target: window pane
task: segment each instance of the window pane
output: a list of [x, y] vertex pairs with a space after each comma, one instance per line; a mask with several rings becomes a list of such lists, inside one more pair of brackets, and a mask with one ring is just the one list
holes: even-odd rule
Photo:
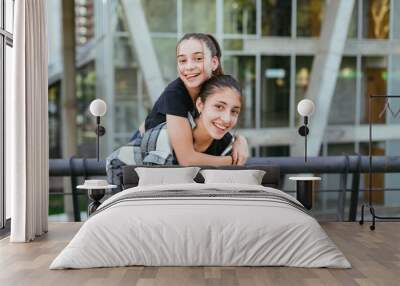
[[297, 111], [297, 105], [301, 100], [305, 98], [307, 89], [309, 85], [312, 67], [313, 57], [311, 56], [296, 56], [296, 72], [295, 95], [295, 110], [296, 108], [295, 116], [295, 126], [297, 126], [300, 121], [300, 116]]
[[235, 0], [224, 0], [224, 32], [231, 34], [256, 34], [256, 0], [247, 0], [243, 1]]
[[153, 38], [153, 46], [154, 46], [158, 61], [165, 83], [171, 82], [173, 80], [177, 78], [176, 50], [177, 41], [176, 38]]
[[278, 56], [273, 57], [271, 56], [263, 56], [261, 62], [261, 127], [284, 126], [289, 126], [289, 105], [290, 83], [290, 57]]
[[356, 100], [356, 81], [357, 77], [356, 58], [354, 57], [343, 57], [342, 60], [336, 83], [336, 87], [331, 105], [329, 117], [329, 124], [355, 124]]
[[240, 82], [242, 89], [243, 98], [242, 99], [242, 107], [239, 121], [237, 126], [241, 128], [255, 128], [255, 110], [256, 106], [255, 101], [255, 91], [256, 87], [255, 78], [255, 57], [251, 56], [232, 56], [230, 57], [224, 57], [224, 70], [226, 74], [230, 74], [236, 78]]
[[[11, 82], [12, 84], [12, 77], [13, 61], [12, 52], [13, 52], [12, 48], [6, 45], [5, 48], [5, 75], [4, 79], [5, 89], [5, 97], [9, 98], [11, 97], [12, 87]], [[5, 207], [6, 219], [11, 217], [11, 191], [10, 189], [6, 190], [6, 202]]]
[[[1, 66], [0, 73], [0, 129], [0, 184], [0, 228], [4, 228], [5, 217], [4, 219], [3, 211], [5, 207], [4, 200], [5, 190], [4, 185], [5, 171], [3, 167], [5, 158], [4, 157], [4, 153], [3, 151], [5, 138], [4, 129], [4, 124], [3, 120], [5, 111], [3, 96], [4, 98], [3, 89], [4, 80], [3, 77], [3, 69], [4, 65], [3, 60], [3, 55], [2, 51], [4, 50], [4, 44], [3, 35], [0, 34], [0, 68]], [[7, 75], [7, 70], [6, 73]]]
[[61, 122], [61, 83], [59, 80], [58, 82], [49, 86], [48, 91], [48, 110], [49, 140], [49, 158], [62, 158], [62, 154], [61, 129], [62, 129]]
[[263, 0], [262, 3], [262, 36], [291, 36], [291, 19], [292, 1]]
[[133, 66], [135, 62], [133, 50], [130, 39], [127, 37], [122, 36], [120, 37], [115, 37], [114, 40], [114, 48], [113, 53], [114, 59], [114, 66], [121, 67], [126, 67]]
[[281, 157], [290, 156], [290, 150], [289, 146], [260, 146], [260, 157]]
[[324, 0], [297, 0], [297, 36], [308, 37], [319, 37], [320, 33], [324, 10], [325, 2]]
[[177, 13], [176, 15], [177, 7], [176, 0], [142, 0], [142, 6], [144, 10], [149, 28], [151, 32], [177, 32]]
[[14, 11], [14, 1], [10, 0], [5, 0], [5, 28], [8, 32], [13, 33], [13, 29]]
[[328, 144], [328, 148], [327, 153], [328, 151], [328, 156], [339, 156], [345, 154], [353, 154], [354, 152], [354, 144], [352, 143], [336, 143], [332, 144]]
[[123, 6], [119, 4], [119, 5], [116, 6], [115, 13], [116, 13], [115, 30], [118, 32], [126, 32], [130, 29], [128, 29], [128, 25], [125, 13], [124, 12]]
[[[341, 191], [341, 174], [324, 174], [322, 179], [323, 189], [330, 190], [333, 192], [327, 192], [320, 195], [318, 204], [321, 205], [321, 210], [324, 214], [324, 219], [337, 220], [338, 204], [339, 195]], [[337, 143], [333, 144], [327, 144], [327, 156], [341, 156], [345, 154], [354, 154], [354, 143]], [[348, 206], [350, 198], [350, 193], [347, 193], [345, 202], [344, 219], [347, 220], [348, 216]], [[346, 188], [351, 190], [352, 175], [350, 174], [348, 179]]]
[[[387, 140], [386, 143], [385, 156], [400, 156], [400, 140]], [[400, 204], [400, 191], [392, 192], [394, 191], [385, 191], [385, 204], [392, 207], [396, 206], [398, 211]], [[400, 189], [400, 178], [399, 173], [385, 173], [385, 188], [393, 188]], [[397, 128], [400, 128], [400, 121], [397, 119], [392, 123], [397, 124]], [[395, 99], [396, 101], [400, 101], [399, 99]]]
[[138, 69], [134, 67], [126, 67], [124, 68], [120, 67], [116, 67], [114, 77], [115, 77], [114, 94], [116, 99], [119, 98], [127, 98], [131, 96], [136, 93], [138, 82], [137, 75]]
[[224, 40], [224, 50], [243, 50], [243, 40], [239, 39], [235, 39], [231, 40]]
[[76, 93], [78, 105], [76, 120], [77, 132], [77, 140], [78, 144], [77, 148], [78, 156], [92, 158], [96, 157], [96, 150], [92, 147], [96, 145], [94, 129], [94, 118], [89, 112], [88, 108], [92, 100], [96, 99], [96, 81], [95, 66], [93, 62], [76, 70]]
[[[387, 94], [387, 57], [362, 57], [362, 83], [361, 110], [361, 123], [368, 124], [369, 121], [368, 104], [369, 95], [383, 95]], [[385, 100], [381, 99], [374, 99], [372, 105], [372, 117], [371, 119], [373, 123], [386, 123], [386, 112], [384, 112], [385, 104]]]
[[[132, 131], [136, 130], [147, 115], [150, 103], [149, 98], [146, 92], [142, 74], [132, 47], [131, 41], [128, 37], [122, 36], [114, 38], [114, 124], [113, 128], [114, 134], [114, 148], [121, 146], [121, 142], [125, 144], [132, 135]], [[157, 43], [153, 43], [157, 53]]]
[[[392, 25], [393, 31], [393, 38], [396, 39], [400, 39], [400, 18], [398, 17], [393, 17], [393, 27]], [[400, 1], [394, 1], [392, 6], [393, 6], [392, 16], [393, 15], [400, 15]]]
[[357, 38], [358, 26], [358, 1], [355, 1], [352, 13], [351, 20], [349, 26], [347, 38]]
[[[385, 173], [372, 173], [371, 177], [371, 181], [372, 189], [381, 189], [385, 187]], [[385, 142], [379, 141], [381, 142], [373, 141], [371, 147], [371, 152], [372, 156], [385, 156], [386, 150]], [[377, 190], [372, 191], [372, 200], [373, 204], [378, 205], [376, 204], [383, 205], [385, 202], [385, 192]], [[365, 189], [369, 189], [369, 174], [367, 173], [362, 175], [361, 174], [360, 184], [360, 188]], [[360, 143], [360, 151], [361, 155], [369, 155], [369, 143]], [[368, 200], [368, 191], [366, 191], [360, 199], [366, 201]]]
[[216, 13], [215, 0], [206, 0], [198, 1], [186, 0], [182, 0], [183, 4], [182, 13], [182, 29], [184, 33], [198, 32], [209, 33], [214, 33], [216, 24]]
[[[124, 133], [128, 136], [127, 137], [131, 136], [133, 131], [140, 125], [142, 118], [139, 118], [137, 111], [139, 104], [138, 99], [139, 99], [138, 95], [134, 89], [138, 87], [133, 84], [128, 85], [126, 80], [136, 78], [136, 79], [130, 81], [137, 83], [138, 81], [137, 76], [138, 78], [137, 70], [133, 69], [127, 69], [125, 70], [119, 70], [115, 75], [116, 86], [118, 86], [119, 91], [123, 91], [123, 93], [119, 93], [115, 98], [114, 103], [115, 101], [115, 117], [114, 132], [120, 136]], [[122, 85], [126, 85], [126, 89], [122, 90]]]
[[149, 110], [149, 98], [145, 91], [143, 79], [140, 70], [136, 67], [130, 67], [128, 68], [116, 68], [114, 72], [115, 82], [114, 84], [115, 88], [114, 95], [115, 93], [114, 102], [114, 130], [116, 138], [123, 136], [126, 143], [131, 136], [133, 131], [139, 127]]
[[390, 0], [364, 0], [363, 3], [363, 35], [365, 38], [380, 39], [387, 39], [389, 35], [389, 24], [390, 4]]

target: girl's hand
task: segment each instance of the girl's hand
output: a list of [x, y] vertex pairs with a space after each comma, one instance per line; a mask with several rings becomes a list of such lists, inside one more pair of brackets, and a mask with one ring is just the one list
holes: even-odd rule
[[201, 165], [207, 165], [220, 166], [231, 165], [232, 161], [232, 156], [214, 156], [197, 152], [195, 150], [193, 144], [193, 136], [191, 127], [188, 119], [181, 117], [167, 114], [166, 118], [167, 125], [167, 129], [169, 137], [172, 147], [175, 152], [178, 161], [180, 165], [186, 166]]
[[249, 156], [248, 146], [247, 141], [244, 137], [240, 135], [236, 135], [235, 138], [235, 142], [233, 143], [232, 154], [232, 165], [244, 165], [246, 162]]

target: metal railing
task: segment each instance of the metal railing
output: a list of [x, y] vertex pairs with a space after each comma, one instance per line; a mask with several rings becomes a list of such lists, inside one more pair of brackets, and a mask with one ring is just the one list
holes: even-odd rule
[[[271, 165], [280, 167], [280, 173], [282, 177], [288, 174], [312, 173], [321, 174], [340, 174], [338, 206], [339, 220], [343, 220], [348, 180], [350, 175], [352, 175], [349, 215], [349, 221], [355, 221], [356, 219], [360, 188], [360, 175], [369, 173], [369, 156], [364, 156], [358, 155], [329, 156], [309, 157], [306, 164], [303, 157], [257, 157], [249, 158], [246, 165], [250, 166]], [[50, 159], [49, 172], [49, 176], [66, 176], [71, 177], [71, 181], [75, 220], [80, 220], [78, 194], [76, 187], [78, 181], [78, 177], [106, 176], [105, 164], [105, 160], [101, 160], [71, 157], [70, 159]], [[373, 156], [371, 173], [393, 173], [400, 172], [400, 156]]]

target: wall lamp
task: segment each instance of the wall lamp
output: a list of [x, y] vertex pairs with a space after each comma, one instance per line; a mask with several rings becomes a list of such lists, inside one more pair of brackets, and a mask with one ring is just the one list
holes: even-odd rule
[[106, 102], [100, 99], [96, 99], [91, 102], [90, 107], [90, 113], [94, 116], [96, 117], [96, 122], [97, 126], [96, 126], [97, 144], [97, 148], [96, 152], [97, 156], [97, 161], [99, 161], [100, 143], [99, 137], [104, 135], [106, 133], [106, 129], [102, 126], [100, 124], [100, 117], [104, 116], [107, 110], [107, 107]]
[[298, 133], [302, 136], [305, 137], [305, 150], [304, 154], [305, 162], [307, 162], [307, 135], [309, 134], [309, 130], [308, 125], [309, 117], [313, 114], [315, 107], [314, 102], [308, 99], [304, 99], [299, 102], [297, 106], [297, 110], [300, 115], [304, 117], [304, 125], [303, 125], [298, 129]]

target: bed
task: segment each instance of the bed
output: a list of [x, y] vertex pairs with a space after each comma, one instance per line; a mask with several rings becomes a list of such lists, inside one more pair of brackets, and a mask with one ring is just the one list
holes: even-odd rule
[[[351, 268], [350, 264], [343, 254], [330, 239], [318, 223], [296, 199], [278, 189], [280, 180], [279, 168], [272, 166], [241, 167], [244, 169], [261, 169], [266, 171], [260, 185], [229, 183], [202, 183], [204, 180], [200, 174], [196, 176], [194, 183], [170, 184], [163, 184], [147, 186], [138, 186], [138, 175], [135, 171], [135, 166], [126, 166], [123, 171], [123, 191], [106, 200], [84, 224], [72, 240], [50, 265], [50, 269], [109, 267], [136, 265], [153, 266], [273, 266]], [[206, 170], [214, 167], [201, 167]]]

